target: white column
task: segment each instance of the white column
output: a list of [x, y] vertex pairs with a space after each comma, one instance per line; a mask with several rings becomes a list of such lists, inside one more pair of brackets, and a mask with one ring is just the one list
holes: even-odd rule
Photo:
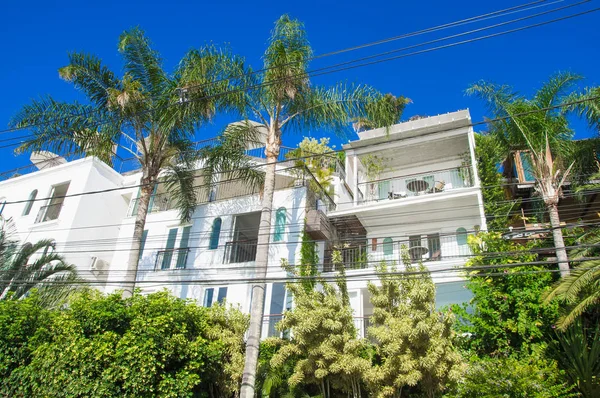
[[353, 159], [353, 171], [354, 175], [352, 176], [354, 183], [353, 190], [354, 202], [354, 206], [357, 206], [358, 202], [358, 180], [359, 182], [358, 175], [358, 158], [356, 154], [354, 154]]

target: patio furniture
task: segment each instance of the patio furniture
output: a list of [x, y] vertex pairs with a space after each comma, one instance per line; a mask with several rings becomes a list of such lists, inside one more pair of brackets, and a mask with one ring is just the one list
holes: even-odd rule
[[407, 196], [406, 192], [400, 191], [402, 192], [389, 192], [388, 195], [388, 199], [395, 199], [406, 198]]
[[428, 248], [421, 246], [413, 246], [408, 249], [408, 251], [413, 261], [421, 259], [424, 255], [428, 253]]
[[445, 183], [444, 181], [436, 181], [433, 187], [432, 187], [426, 192], [429, 193], [435, 193], [444, 191]]
[[408, 190], [417, 194], [427, 191], [429, 189], [429, 185], [427, 181], [420, 179], [416, 179], [407, 183], [407, 188]]

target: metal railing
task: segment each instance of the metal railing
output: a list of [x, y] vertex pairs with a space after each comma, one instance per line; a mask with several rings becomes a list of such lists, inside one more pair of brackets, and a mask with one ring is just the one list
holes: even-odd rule
[[[372, 268], [382, 261], [390, 263], [394, 262], [399, 265], [403, 264], [401, 256], [402, 247], [406, 246], [411, 262], [433, 262], [471, 256], [472, 252], [467, 243], [467, 234], [459, 234], [443, 235], [436, 233], [412, 236], [405, 239], [386, 242], [382, 238], [378, 238], [375, 244], [371, 241], [368, 243], [340, 249], [344, 268], [349, 270], [358, 269]], [[330, 261], [324, 263], [324, 272], [330, 272], [336, 269]], [[323, 256], [327, 259], [331, 259], [331, 250]]]
[[358, 184], [359, 191], [364, 194], [364, 198], [359, 198], [359, 204], [363, 204], [404, 198], [437, 193], [462, 188], [473, 186], [472, 170], [470, 166], [463, 166], [448, 169], [431, 171], [423, 173], [394, 177], [372, 181], [363, 182]]
[[[170, 210], [175, 208], [175, 203], [171, 196], [167, 193], [158, 194], [152, 195], [149, 204], [147, 213], [152, 213]], [[140, 199], [141, 198], [134, 198], [130, 203], [128, 211], [128, 217], [135, 216], [137, 211], [137, 205]]]
[[225, 250], [223, 262], [225, 264], [240, 263], [251, 262], [256, 260], [257, 247], [257, 239], [250, 240], [230, 241], [225, 244]]
[[370, 317], [353, 317], [354, 325], [355, 326], [357, 330], [357, 334], [359, 338], [368, 338], [368, 329], [370, 325]]
[[35, 219], [35, 223], [39, 223], [48, 221], [55, 220], [59, 217], [63, 204], [63, 202], [42, 206], [39, 210]]
[[176, 249], [170, 249], [159, 251], [158, 250], [155, 265], [155, 270], [181, 269], [185, 269], [187, 264], [188, 255], [191, 249], [187, 248], [178, 248]]

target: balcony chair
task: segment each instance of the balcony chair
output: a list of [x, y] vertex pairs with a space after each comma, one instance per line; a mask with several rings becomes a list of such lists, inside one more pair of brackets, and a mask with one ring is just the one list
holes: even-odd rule
[[396, 199], [405, 198], [408, 196], [406, 192], [402, 191], [398, 192], [388, 192], [388, 199]]
[[443, 181], [436, 181], [434, 185], [428, 190], [427, 189], [427, 193], [435, 193], [444, 191], [444, 189], [446, 185], [445, 181], [441, 180]]

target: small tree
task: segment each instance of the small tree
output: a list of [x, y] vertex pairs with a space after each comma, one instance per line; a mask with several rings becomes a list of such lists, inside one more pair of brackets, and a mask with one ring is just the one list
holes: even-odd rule
[[412, 265], [407, 250], [403, 246], [402, 257], [407, 272], [423, 271], [422, 275], [395, 274], [397, 270], [395, 263], [389, 266], [385, 261], [378, 265], [377, 270], [381, 286], [369, 282], [368, 287], [374, 308], [368, 335], [375, 340], [376, 354], [376, 363], [366, 374], [367, 382], [375, 397], [401, 397], [403, 389], [408, 386], [418, 386], [429, 398], [446, 388], [448, 384], [459, 379], [462, 371], [462, 358], [453, 345], [452, 314], [437, 312], [435, 306], [435, 286], [425, 266], [421, 263], [417, 266]]
[[[364, 342], [358, 339], [347, 292], [345, 276], [341, 262], [341, 253], [335, 250], [331, 258], [340, 271], [335, 286], [320, 279], [318, 286], [311, 287], [311, 283], [298, 283], [290, 282], [287, 286], [294, 298], [294, 308], [284, 314], [283, 319], [278, 325], [279, 330], [290, 330], [292, 337], [288, 344], [283, 345], [273, 357], [272, 365], [276, 367], [283, 366], [288, 358], [295, 356], [300, 358], [295, 364], [293, 373], [288, 382], [292, 388], [302, 384], [314, 384], [318, 387], [323, 398], [333, 397], [333, 390], [341, 390], [355, 397], [361, 397], [361, 381], [363, 373], [370, 367], [370, 361], [364, 357], [366, 346]], [[285, 267], [296, 276], [301, 276], [284, 263]]]
[[[297, 166], [306, 166], [310, 172], [314, 175], [319, 184], [327, 191], [331, 192], [332, 175], [335, 170], [335, 164], [338, 158], [333, 152], [335, 146], [329, 146], [330, 138], [322, 138], [318, 140], [314, 138], [305, 137], [299, 144], [297, 148], [287, 153], [286, 157], [291, 159], [296, 158], [303, 158], [295, 161]], [[312, 156], [314, 155], [324, 155], [322, 156]]]
[[[467, 263], [467, 267], [474, 266], [489, 266], [490, 268], [474, 270], [468, 274], [467, 286], [473, 293], [469, 311], [466, 306], [453, 306], [453, 311], [458, 314], [461, 321], [458, 328], [464, 335], [471, 336], [464, 340], [465, 348], [479, 355], [509, 355], [513, 353], [527, 352], [533, 346], [542, 343], [552, 330], [557, 314], [557, 305], [546, 306], [542, 304], [540, 296], [550, 288], [554, 278], [544, 265], [516, 265], [534, 261], [538, 256], [531, 250], [540, 245], [536, 241], [521, 245], [503, 238], [501, 233], [481, 233], [468, 238], [469, 245], [474, 255]], [[508, 269], [505, 264], [516, 264]]]

